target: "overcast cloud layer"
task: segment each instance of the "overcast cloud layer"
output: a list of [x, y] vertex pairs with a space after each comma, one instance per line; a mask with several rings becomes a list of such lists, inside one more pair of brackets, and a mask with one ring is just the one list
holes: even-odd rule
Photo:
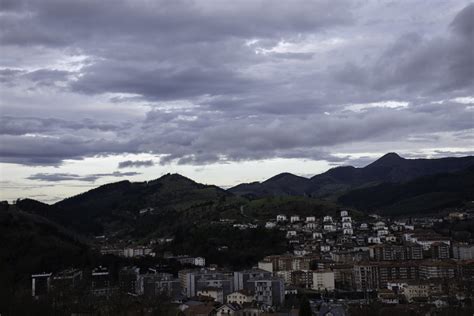
[[[35, 1], [9, 0], [1, 2], [0, 24], [1, 62], [0, 162], [22, 166], [59, 166], [57, 175], [39, 173], [31, 174], [27, 179], [46, 181], [95, 181], [100, 174], [79, 175], [60, 172], [64, 161], [90, 157], [146, 153], [154, 155], [158, 164], [198, 165], [278, 158], [300, 158], [338, 163], [350, 161], [352, 153], [429, 150], [455, 154], [473, 149], [474, 77], [474, 5], [468, 1], [238, 1], [197, 1], [187, 0], [165, 1], [75, 1], [51, 0]], [[155, 161], [124, 160], [115, 167], [123, 169], [155, 166]]]

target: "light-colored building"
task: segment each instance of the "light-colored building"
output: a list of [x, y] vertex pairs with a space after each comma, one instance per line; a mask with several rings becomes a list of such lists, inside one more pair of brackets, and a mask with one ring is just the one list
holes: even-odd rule
[[[236, 271], [233, 274], [233, 282], [234, 286], [233, 291], [237, 291], [246, 289], [246, 285], [248, 280], [252, 279], [261, 278], [270, 278], [272, 275], [272, 273], [266, 270], [260, 269], [248, 269], [250, 270]], [[246, 290], [250, 290], [252, 289], [248, 289]]]
[[320, 247], [320, 251], [323, 252], [329, 252], [331, 250], [331, 246], [329, 245], [321, 245]]
[[343, 218], [348, 216], [348, 211], [345, 210], [340, 212], [340, 217]]
[[305, 226], [305, 228], [311, 230], [315, 230], [317, 228], [317, 224], [314, 222], [308, 222]]
[[279, 306], [284, 303], [285, 287], [284, 282], [281, 278], [271, 277], [269, 278], [259, 278], [251, 279], [247, 281], [247, 290], [255, 293], [255, 299], [258, 303], [262, 303], [271, 306]]
[[263, 260], [265, 261], [259, 261], [258, 263], [258, 267], [259, 269], [271, 272], [274, 272], [273, 267], [273, 262]]
[[312, 287], [314, 290], [323, 291], [327, 290], [328, 291], [333, 291], [335, 288], [335, 276], [334, 272], [327, 270], [323, 270], [321, 271], [313, 271], [313, 280]]
[[453, 258], [455, 259], [464, 260], [470, 260], [474, 259], [474, 244], [461, 243], [459, 244], [454, 244], [452, 247]]
[[345, 223], [351, 223], [352, 221], [351, 217], [345, 216], [347, 217], [342, 217], [342, 222]]
[[376, 236], [369, 236], [367, 242], [370, 244], [381, 244], [381, 240], [380, 237]]
[[344, 222], [342, 223], [342, 227], [343, 229], [347, 228], [351, 228], [352, 230], [352, 223], [350, 222]]
[[195, 257], [194, 260], [194, 264], [195, 266], [199, 266], [204, 267], [206, 265], [206, 261], [205, 258], [201, 257]]
[[249, 291], [245, 290], [241, 289], [243, 290], [236, 291], [228, 295], [227, 295], [226, 299], [227, 303], [236, 303], [240, 305], [242, 305], [245, 303], [250, 303], [255, 300], [254, 299], [254, 294]]
[[276, 227], [277, 226], [275, 222], [268, 221], [270, 222], [266, 222], [265, 227], [267, 229], [271, 229]]
[[353, 229], [351, 228], [344, 228], [343, 230], [343, 234], [346, 235], [353, 235]]
[[227, 272], [202, 268], [201, 269], [185, 270], [179, 271], [179, 278], [181, 283], [181, 287], [184, 295], [188, 297], [192, 297], [196, 295], [198, 291], [209, 287], [213, 287], [222, 288], [224, 296], [230, 293], [233, 291], [233, 275]]
[[322, 239], [322, 237], [323, 237], [321, 232], [313, 232], [312, 237], [313, 235], [313, 239]]
[[410, 281], [403, 287], [402, 287], [400, 292], [404, 295], [409, 302], [412, 302], [414, 298], [426, 298], [434, 294], [438, 294], [442, 292], [442, 287], [440, 283], [418, 280]]
[[308, 216], [307, 218], [306, 216], [306, 221], [307, 223], [314, 222], [316, 221], [316, 217], [314, 216]]
[[235, 304], [228, 303], [221, 306], [216, 309], [216, 316], [239, 316], [241, 315], [240, 311], [241, 307]]
[[287, 220], [287, 216], [282, 214], [278, 215], [277, 214], [276, 221], [279, 222], [286, 222]]
[[298, 222], [300, 221], [300, 217], [298, 215], [294, 215], [290, 217], [290, 222], [293, 223]]
[[324, 216], [323, 221], [325, 223], [332, 223], [333, 221], [332, 217], [330, 216]]
[[332, 224], [324, 224], [323, 229], [325, 230], [323, 231], [330, 232], [335, 232], [336, 230], [336, 226]]

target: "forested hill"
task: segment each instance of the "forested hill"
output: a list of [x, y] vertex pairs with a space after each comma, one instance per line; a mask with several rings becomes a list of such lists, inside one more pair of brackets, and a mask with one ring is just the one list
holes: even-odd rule
[[416, 179], [405, 183], [385, 183], [370, 187], [353, 190], [339, 197], [338, 201], [343, 205], [371, 212], [375, 211], [387, 215], [418, 214], [434, 212], [448, 208], [463, 207], [471, 204], [474, 199], [474, 167], [470, 167], [462, 171], [454, 173], [445, 173], [422, 177]]

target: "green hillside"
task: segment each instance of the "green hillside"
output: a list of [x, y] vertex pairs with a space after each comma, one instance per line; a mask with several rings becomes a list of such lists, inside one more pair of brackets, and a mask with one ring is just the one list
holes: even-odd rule
[[434, 212], [451, 207], [461, 207], [474, 199], [474, 168], [469, 168], [460, 172], [449, 174], [440, 174], [418, 178], [418, 179], [404, 183], [386, 183], [371, 187], [351, 191], [339, 197], [338, 202], [344, 205], [354, 207], [360, 210], [369, 211], [379, 211], [384, 214], [388, 215], [417, 214]]

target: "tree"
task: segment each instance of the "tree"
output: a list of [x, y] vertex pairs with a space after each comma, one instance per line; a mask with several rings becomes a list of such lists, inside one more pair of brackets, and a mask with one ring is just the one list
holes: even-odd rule
[[312, 316], [312, 313], [310, 304], [308, 298], [305, 296], [303, 296], [303, 297], [300, 304], [299, 316]]

